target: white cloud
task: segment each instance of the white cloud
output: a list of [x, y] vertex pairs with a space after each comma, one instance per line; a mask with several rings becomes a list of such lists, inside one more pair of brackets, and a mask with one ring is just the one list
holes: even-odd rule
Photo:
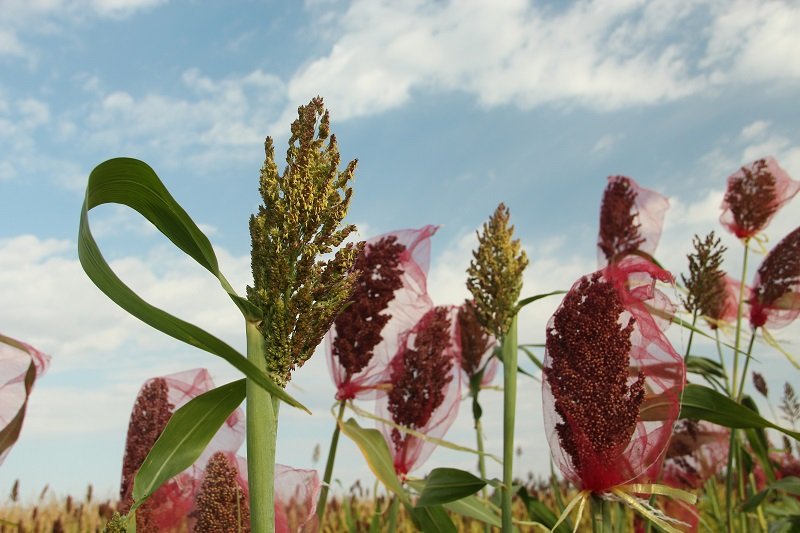
[[179, 161], [191, 154], [190, 160], [199, 166], [217, 158], [246, 157], [252, 154], [252, 147], [262, 145], [266, 133], [265, 126], [272, 118], [269, 113], [283, 93], [282, 85], [279, 79], [258, 69], [246, 74], [219, 79], [208, 78], [195, 68], [183, 72], [182, 81], [188, 94], [187, 98], [174, 98], [155, 93], [136, 96], [124, 91], [114, 91], [102, 94], [99, 101], [92, 105], [85, 134], [94, 145], [115, 151], [134, 152], [142, 147], [155, 148], [168, 160]]
[[661, 103], [702, 91], [721, 83], [749, 83], [767, 80], [797, 82], [800, 70], [793, 58], [800, 52], [800, 39], [794, 30], [800, 21], [800, 8], [788, 2], [654, 1], [595, 1], [575, 3], [564, 7], [541, 6], [521, 0], [507, 0], [502, 2], [409, 0], [399, 2], [355, 0], [339, 18], [338, 35], [333, 37], [329, 53], [302, 66], [287, 84], [289, 105], [278, 124], [289, 121], [294, 106], [317, 94], [323, 94], [339, 119], [377, 113], [405, 104], [416, 91], [466, 91], [488, 106], [513, 104], [524, 109], [546, 104], [579, 105], [601, 110]]
[[88, 18], [123, 18], [140, 11], [153, 8], [169, 0], [3, 0], [1, 6], [3, 15], [0, 19], [0, 56], [25, 58], [30, 62], [35, 61], [39, 51], [20, 37], [32, 34], [55, 33], [62, 33], [69, 24]]
[[715, 71], [715, 77], [743, 82], [767, 80], [791, 80], [796, 82], [800, 77], [800, 65], [790, 59], [800, 54], [800, 37], [795, 30], [800, 24], [800, 7], [794, 2], [774, 1], [752, 2], [745, 0], [720, 3], [710, 28], [710, 35], [705, 57], [701, 64], [709, 66]]

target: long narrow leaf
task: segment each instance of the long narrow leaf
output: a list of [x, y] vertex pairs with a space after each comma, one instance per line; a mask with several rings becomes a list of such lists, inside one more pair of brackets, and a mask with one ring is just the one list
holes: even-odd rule
[[408, 498], [396, 474], [392, 457], [383, 435], [377, 429], [364, 429], [351, 417], [347, 422], [339, 422], [342, 433], [352, 440], [359, 448], [373, 473], [388, 489], [397, 494], [404, 503], [408, 503]]
[[519, 310], [529, 304], [541, 299], [551, 296], [561, 294], [565, 294], [568, 292], [561, 290], [557, 290], [548, 293], [540, 294], [525, 298], [519, 301], [517, 305]]
[[132, 511], [136, 508], [166, 481], [188, 468], [199, 458], [208, 444], [231, 413], [242, 403], [246, 394], [246, 380], [242, 379], [211, 390], [191, 400], [173, 414], [164, 430], [143, 462], [134, 479], [133, 497], [135, 502]]
[[684, 389], [681, 405], [681, 418], [705, 420], [725, 427], [746, 429], [751, 428], [765, 429], [770, 428], [777, 430], [793, 438], [800, 440], [800, 433], [779, 426], [763, 418], [757, 413], [710, 388], [689, 383]]
[[146, 302], [119, 279], [104, 259], [90, 231], [88, 212], [94, 207], [107, 203], [117, 203], [131, 207], [149, 220], [175, 244], [218, 278], [223, 287], [236, 303], [247, 319], [253, 320], [257, 312], [249, 302], [237, 296], [219, 271], [216, 258], [208, 240], [171, 196], [150, 167], [139, 160], [120, 158], [101, 163], [90, 175], [80, 219], [78, 243], [79, 258], [84, 271], [100, 290], [129, 313], [152, 327], [181, 341], [223, 358], [271, 394], [291, 405], [309, 411], [233, 348], [213, 335]]

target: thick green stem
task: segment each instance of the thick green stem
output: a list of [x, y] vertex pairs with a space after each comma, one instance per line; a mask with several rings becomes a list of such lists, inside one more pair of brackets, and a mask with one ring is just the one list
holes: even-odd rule
[[323, 528], [324, 516], [329, 489], [338, 443], [340, 431], [340, 426], [345, 410], [345, 402], [340, 400], [340, 405], [336, 421], [336, 425], [332, 437], [329, 449], [327, 461], [321, 488], [316, 512], [319, 523], [320, 531]]
[[592, 524], [592, 529], [593, 533], [607, 533], [611, 532], [611, 522], [609, 502], [595, 494], [592, 494], [590, 501]]
[[516, 401], [517, 375], [517, 315], [513, 316], [511, 326], [502, 341], [502, 351], [504, 375], [504, 413], [503, 436], [503, 469], [502, 530], [507, 533], [512, 531], [513, 462], [514, 454], [515, 411]]
[[[275, 529], [274, 500], [274, 481], [277, 428], [277, 420], [279, 401], [249, 378], [246, 383], [246, 395], [247, 449], [251, 528], [251, 533], [273, 533]], [[266, 373], [266, 349], [263, 337], [259, 331], [256, 323], [247, 321], [246, 326], [248, 360]]]
[[722, 345], [720, 340], [719, 329], [715, 329], [715, 333], [716, 347], [721, 366], [724, 376], [726, 391], [730, 391], [730, 386], [729, 377], [726, 366], [722, 350]]

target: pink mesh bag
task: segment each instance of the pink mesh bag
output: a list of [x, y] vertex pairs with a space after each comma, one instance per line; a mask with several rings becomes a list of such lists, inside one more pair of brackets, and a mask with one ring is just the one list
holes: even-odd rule
[[773, 329], [784, 327], [796, 319], [800, 311], [800, 227], [798, 227], [778, 243], [765, 258], [757, 271], [750, 297], [750, 323], [753, 328], [762, 327]]
[[[275, 529], [277, 533], [307, 532], [312, 533], [318, 531], [318, 525], [315, 512], [321, 484], [316, 470], [298, 469], [280, 464], [275, 464], [274, 489]], [[249, 495], [247, 473], [247, 459], [234, 453], [227, 453], [228, 458], [237, 470], [237, 481], [246, 499]]]
[[[379, 417], [437, 439], [442, 438], [455, 419], [459, 408], [461, 389], [460, 348], [460, 335], [457, 317], [457, 308], [453, 306], [440, 306], [430, 310], [410, 329], [399, 336], [397, 353], [389, 364], [389, 377], [392, 384], [392, 390], [377, 402], [377, 412]], [[399, 475], [404, 476], [421, 465], [430, 455], [435, 447], [434, 443], [403, 432], [388, 424], [378, 423], [392, 453], [395, 469]]]
[[544, 420], [553, 458], [565, 476], [582, 489], [601, 492], [649, 474], [653, 465], [661, 462], [679, 411], [680, 396], [685, 378], [683, 362], [663, 333], [673, 309], [667, 297], [655, 287], [656, 281], [672, 283], [672, 275], [639, 256], [628, 257], [576, 282], [566, 296], [548, 324], [544, 368], [543, 396]]
[[[120, 509], [125, 513], [130, 507], [135, 473], [171, 414], [197, 396], [214, 388], [214, 384], [207, 369], [194, 369], [147, 380], [140, 390], [129, 425], [123, 468]], [[245, 418], [242, 409], [237, 409], [228, 418], [197, 461], [190, 468], [163, 484], [137, 511], [137, 531], [148, 532], [170, 531], [181, 526], [193, 508], [195, 494], [198, 488], [204, 466], [216, 451], [234, 452], [240, 448], [245, 436]], [[150, 417], [155, 413], [159, 413], [160, 420], [155, 422]], [[150, 434], [153, 438], [141, 440], [142, 433]]]
[[666, 455], [661, 477], [665, 484], [676, 488], [689, 489], [700, 489], [705, 482], [722, 470], [727, 461], [729, 446], [729, 429], [703, 421], [681, 420], [675, 427]]
[[[368, 280], [362, 280], [354, 296], [354, 301], [337, 319], [327, 335], [326, 347], [328, 366], [337, 391], [337, 399], [375, 399], [385, 393], [389, 360], [396, 353], [400, 334], [413, 326], [433, 305], [427, 293], [427, 274], [430, 258], [430, 237], [438, 230], [437, 226], [428, 225], [419, 229], [402, 230], [384, 234], [368, 240], [359, 263], [370, 276]], [[386, 289], [394, 276], [396, 290]], [[389, 299], [385, 306], [375, 303], [379, 298]]]
[[728, 177], [726, 193], [721, 204], [722, 213], [719, 220], [726, 229], [740, 239], [749, 239], [766, 228], [778, 210], [800, 191], [800, 182], [792, 179], [773, 157], [767, 157], [745, 165]]
[[[724, 279], [725, 287], [725, 296], [724, 303], [717, 317], [710, 317], [712, 321], [710, 326], [714, 329], [723, 324], [730, 324], [736, 321], [738, 312], [738, 305], [741, 282], [727, 274]], [[744, 316], [747, 316], [749, 312], [749, 306], [747, 303], [751, 289], [745, 285], [745, 303], [743, 307]]]
[[664, 217], [669, 205], [668, 199], [657, 192], [641, 187], [631, 178], [623, 176], [609, 176], [601, 205], [598, 241], [598, 263], [600, 267], [619, 260], [626, 255], [637, 252], [643, 252], [652, 256], [654, 253], [661, 235]]
[[27, 344], [0, 334], [0, 465], [3, 463], [13, 444], [18, 439], [22, 426], [27, 406], [27, 402], [35, 380], [43, 374], [49, 365], [50, 357], [44, 354]]

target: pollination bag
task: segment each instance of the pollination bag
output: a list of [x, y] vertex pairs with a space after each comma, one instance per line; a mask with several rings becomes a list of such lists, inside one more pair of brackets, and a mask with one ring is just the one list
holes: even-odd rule
[[430, 238], [439, 228], [429, 225], [422, 228], [397, 231], [381, 235], [368, 240], [355, 266], [363, 272], [349, 304], [337, 318], [326, 336], [326, 347], [328, 366], [337, 391], [337, 399], [374, 399], [385, 394], [389, 360], [396, 354], [399, 335], [413, 326], [433, 305], [427, 291], [427, 274], [430, 258]]
[[674, 309], [666, 295], [656, 287], [656, 281], [672, 283], [672, 275], [639, 256], [629, 256], [577, 281], [567, 294], [548, 324], [544, 365], [543, 398], [544, 420], [554, 461], [566, 477], [582, 489], [600, 492], [631, 482], [644, 475], [662, 459], [680, 409], [680, 395], [686, 378], [683, 362], [663, 333]]

